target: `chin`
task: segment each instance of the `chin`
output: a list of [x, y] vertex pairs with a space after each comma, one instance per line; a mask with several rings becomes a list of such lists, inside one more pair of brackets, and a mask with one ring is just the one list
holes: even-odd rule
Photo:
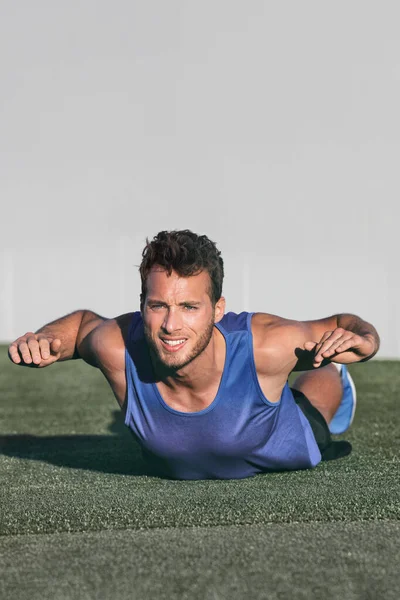
[[180, 369], [184, 367], [194, 360], [199, 354], [188, 354], [181, 356], [167, 356], [163, 353], [157, 352], [157, 358], [165, 367], [170, 368], [176, 370]]
[[209, 325], [201, 334], [196, 337], [188, 338], [187, 344], [190, 344], [175, 353], [170, 354], [166, 352], [156, 339], [153, 338], [149, 330], [144, 329], [146, 339], [149, 346], [156, 358], [158, 362], [166, 368], [176, 371], [185, 367], [200, 355], [207, 347], [211, 340], [214, 327], [214, 322], [210, 321]]

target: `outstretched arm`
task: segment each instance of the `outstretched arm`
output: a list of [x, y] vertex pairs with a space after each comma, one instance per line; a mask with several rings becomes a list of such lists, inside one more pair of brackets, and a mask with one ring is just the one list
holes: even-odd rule
[[[306, 353], [299, 351], [299, 360], [295, 370], [306, 370], [306, 368], [317, 368], [329, 362], [334, 362], [344, 364], [355, 362], [364, 362], [372, 358], [378, 351], [380, 344], [380, 338], [374, 326], [354, 314], [339, 314], [328, 318], [315, 321], [303, 322], [304, 334], [308, 338], [304, 343], [304, 349]], [[305, 367], [308, 362], [309, 367]]]
[[10, 360], [16, 364], [23, 366], [38, 367], [44, 367], [59, 361], [82, 358], [90, 364], [94, 364], [90, 349], [85, 341], [89, 333], [100, 324], [104, 322], [104, 318], [91, 311], [85, 310], [78, 310], [44, 326], [35, 333], [29, 332], [15, 340], [9, 347], [8, 352]]

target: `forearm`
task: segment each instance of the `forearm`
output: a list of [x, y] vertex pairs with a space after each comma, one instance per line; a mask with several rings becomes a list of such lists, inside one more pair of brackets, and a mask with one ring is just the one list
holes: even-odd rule
[[61, 340], [61, 355], [58, 360], [64, 361], [79, 358], [76, 346], [79, 333], [82, 324], [98, 315], [87, 310], [78, 310], [53, 321], [45, 325], [36, 331], [36, 334], [41, 333], [50, 338]]
[[86, 310], [78, 310], [43, 326], [36, 333], [28, 332], [11, 343], [8, 349], [9, 358], [16, 365], [42, 368], [50, 365], [57, 361], [82, 358], [91, 364], [97, 366], [88, 338], [93, 330], [101, 323], [106, 320], [93, 312]]
[[378, 352], [380, 345], [380, 340], [379, 335], [374, 326], [355, 315], [351, 314], [341, 314], [336, 315], [337, 321], [337, 327], [342, 328], [355, 334], [360, 336], [366, 340], [365, 348], [361, 347], [358, 351], [361, 360], [364, 361], [368, 360], [374, 356]]

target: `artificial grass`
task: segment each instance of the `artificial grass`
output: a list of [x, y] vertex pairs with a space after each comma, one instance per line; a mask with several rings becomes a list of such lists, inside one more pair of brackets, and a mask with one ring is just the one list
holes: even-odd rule
[[400, 523], [372, 522], [371, 523], [285, 524], [191, 528], [155, 529], [140, 531], [109, 531], [0, 538], [0, 595], [8, 600], [52, 600], [65, 599], [94, 600], [126, 598], [178, 600], [207, 599], [293, 599], [398, 600], [398, 567]]
[[[250, 479], [221, 481], [173, 481], [146, 476], [139, 450], [124, 425], [111, 391], [101, 374], [81, 361], [56, 364], [43, 370], [18, 367], [9, 363], [5, 346], [0, 356], [1, 429], [0, 434], [0, 522], [1, 548], [8, 557], [7, 548], [15, 548], [16, 556], [33, 548], [58, 548], [50, 570], [56, 574], [78, 549], [91, 544], [97, 549], [96, 556], [85, 557], [98, 573], [97, 582], [108, 572], [104, 562], [109, 547], [114, 549], [114, 559], [123, 563], [127, 580], [136, 573], [142, 584], [129, 594], [121, 584], [118, 598], [147, 597], [206, 598], [243, 597], [251, 583], [252, 563], [248, 548], [250, 537], [261, 554], [254, 573], [254, 598], [304, 597], [300, 595], [280, 596], [278, 580], [286, 581], [285, 571], [295, 569], [301, 547], [309, 548], [304, 560], [309, 572], [293, 588], [298, 594], [312, 591], [313, 580], [320, 575], [320, 552], [329, 560], [323, 545], [313, 541], [315, 536], [326, 537], [326, 548], [330, 547], [333, 564], [343, 573], [346, 562], [340, 545], [344, 535], [352, 549], [378, 565], [375, 576], [386, 599], [393, 588], [394, 566], [399, 561], [395, 551], [400, 511], [399, 476], [399, 413], [397, 397], [400, 386], [400, 361], [375, 361], [349, 367], [357, 387], [359, 403], [354, 425], [342, 438], [353, 443], [353, 452], [349, 457], [319, 465], [313, 470], [259, 475]], [[216, 586], [207, 587], [203, 581], [188, 597], [188, 572], [180, 552], [199, 543], [199, 554], [192, 557], [192, 564], [208, 559], [203, 568], [211, 582], [216, 577]], [[349, 585], [341, 588], [346, 598], [379, 596], [350, 596], [358, 590], [374, 588], [366, 584], [373, 568], [365, 563], [364, 577], [350, 560]], [[93, 582], [85, 592], [83, 563], [80, 576], [74, 581], [82, 588], [80, 593], [66, 584], [53, 598], [102, 598]], [[38, 597], [50, 583], [37, 559], [30, 563], [43, 574], [30, 589]], [[13, 567], [21, 599], [25, 598], [23, 574], [27, 560], [20, 558]], [[174, 578], [154, 575], [171, 556], [176, 556]], [[221, 566], [220, 544], [231, 558], [232, 569]], [[141, 557], [137, 567], [134, 556], [117, 548], [128, 548], [131, 541]], [[10, 573], [4, 581], [8, 598], [13, 588]], [[324, 587], [335, 590], [332, 568]], [[384, 564], [392, 575], [387, 582], [383, 574]], [[110, 561], [109, 569], [111, 579], [117, 577]], [[237, 584], [231, 583], [234, 570]], [[276, 548], [277, 537], [283, 541]], [[278, 587], [268, 587], [270, 580]], [[201, 568], [196, 576], [201, 581]], [[232, 574], [225, 580], [224, 572]]]

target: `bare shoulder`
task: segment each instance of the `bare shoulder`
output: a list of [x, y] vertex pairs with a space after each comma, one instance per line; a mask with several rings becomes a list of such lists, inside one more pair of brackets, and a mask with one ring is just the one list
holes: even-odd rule
[[252, 322], [251, 322], [254, 345], [258, 347], [267, 347], [277, 340], [274, 338], [284, 336], [285, 339], [297, 339], [302, 331], [303, 333], [303, 322], [284, 318], [276, 315], [265, 313], [255, 313], [252, 318]]
[[251, 323], [253, 339], [253, 348], [257, 371], [260, 374], [270, 375], [284, 372], [290, 373], [293, 369], [297, 362], [298, 358], [296, 351], [302, 347], [304, 338], [304, 330], [303, 323], [298, 321], [287, 319], [276, 315], [264, 313], [255, 313]]
[[109, 374], [125, 371], [125, 350], [129, 327], [134, 313], [128, 313], [109, 319], [103, 319], [96, 324], [82, 341], [80, 351], [84, 354], [83, 358], [90, 364], [99, 368]]

